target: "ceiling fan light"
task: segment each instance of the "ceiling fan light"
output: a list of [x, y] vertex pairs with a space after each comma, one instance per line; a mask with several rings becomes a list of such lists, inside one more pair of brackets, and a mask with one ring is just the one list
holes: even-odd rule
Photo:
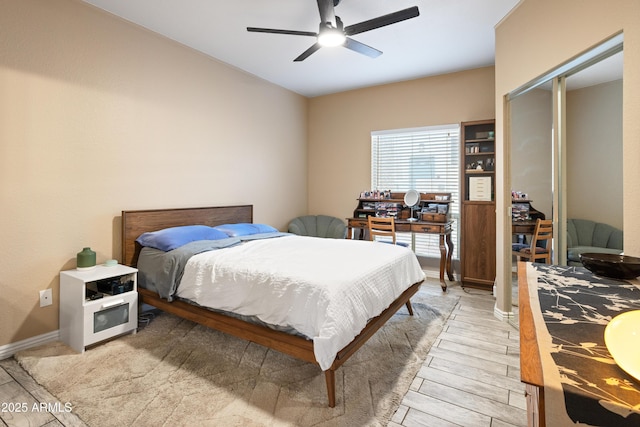
[[330, 47], [343, 45], [346, 41], [346, 37], [343, 32], [336, 28], [329, 27], [323, 29], [318, 36], [318, 42], [321, 46], [326, 47]]

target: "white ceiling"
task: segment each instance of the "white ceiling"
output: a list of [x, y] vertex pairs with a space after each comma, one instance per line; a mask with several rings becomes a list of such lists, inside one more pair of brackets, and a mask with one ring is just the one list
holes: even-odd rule
[[383, 51], [383, 55], [373, 59], [342, 47], [321, 49], [302, 62], [292, 61], [316, 41], [313, 37], [246, 32], [247, 26], [317, 32], [320, 19], [316, 0], [84, 0], [84, 1], [263, 79], [308, 97], [312, 97], [359, 88], [494, 65], [494, 27], [520, 0], [343, 0], [334, 10], [347, 26], [413, 6], [419, 6], [420, 17], [352, 36], [356, 40]]

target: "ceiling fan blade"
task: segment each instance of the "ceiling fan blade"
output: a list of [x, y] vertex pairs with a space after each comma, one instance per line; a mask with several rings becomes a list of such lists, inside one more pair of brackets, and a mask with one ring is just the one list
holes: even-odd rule
[[298, 62], [302, 61], [307, 58], [321, 48], [321, 45], [318, 43], [316, 43], [313, 45], [308, 49], [296, 58], [295, 57], [294, 62]]
[[389, 25], [409, 19], [419, 16], [419, 10], [417, 6], [416, 6], [385, 15], [345, 27], [344, 31], [347, 36], [354, 35]]
[[375, 58], [381, 55], [383, 52], [380, 51], [365, 44], [352, 39], [348, 37], [345, 42], [344, 47], [359, 53], [363, 54], [372, 58]]
[[277, 34], [293, 35], [306, 36], [310, 36], [317, 37], [319, 33], [313, 32], [301, 31], [289, 30], [275, 29], [263, 28], [251, 27], [247, 27], [247, 31], [252, 32], [268, 33]]

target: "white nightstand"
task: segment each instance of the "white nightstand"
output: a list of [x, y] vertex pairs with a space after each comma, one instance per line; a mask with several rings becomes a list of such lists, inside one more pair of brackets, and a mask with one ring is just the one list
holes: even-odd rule
[[60, 339], [79, 352], [84, 352], [85, 347], [103, 340], [122, 334], [137, 330], [138, 305], [137, 282], [137, 269], [117, 264], [109, 267], [100, 264], [91, 270], [69, 270], [60, 272]]

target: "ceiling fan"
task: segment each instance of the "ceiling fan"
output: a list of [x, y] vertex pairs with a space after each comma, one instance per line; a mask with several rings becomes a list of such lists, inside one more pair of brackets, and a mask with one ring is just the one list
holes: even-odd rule
[[343, 46], [349, 49], [373, 58], [377, 57], [383, 53], [376, 49], [349, 37], [361, 33], [396, 23], [419, 16], [419, 11], [417, 6], [412, 7], [365, 21], [344, 27], [343, 23], [339, 17], [335, 15], [334, 7], [339, 4], [341, 0], [317, 0], [320, 17], [319, 32], [313, 32], [276, 29], [252, 27], [247, 27], [247, 31], [254, 32], [317, 37], [317, 41], [311, 47], [294, 59], [294, 62], [302, 61], [324, 46]]

